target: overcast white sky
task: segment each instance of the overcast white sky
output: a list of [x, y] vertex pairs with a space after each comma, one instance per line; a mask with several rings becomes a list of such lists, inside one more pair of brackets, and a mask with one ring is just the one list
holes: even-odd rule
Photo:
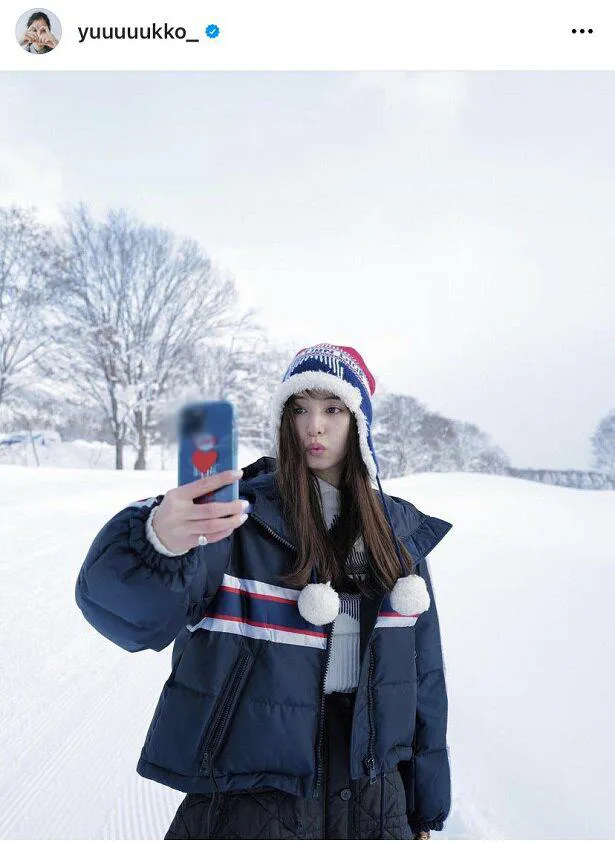
[[300, 346], [325, 341], [358, 347], [377, 380], [389, 390], [410, 393], [432, 410], [480, 425], [519, 467], [591, 468], [590, 437], [602, 415], [615, 407], [615, 73], [566, 72], [524, 73], [38, 73], [0, 73], [0, 203], [36, 204], [44, 221], [59, 222], [61, 206], [84, 200], [99, 217], [111, 207], [126, 207], [143, 220], [196, 238], [219, 266], [234, 275], [244, 306], [256, 306], [272, 338]]

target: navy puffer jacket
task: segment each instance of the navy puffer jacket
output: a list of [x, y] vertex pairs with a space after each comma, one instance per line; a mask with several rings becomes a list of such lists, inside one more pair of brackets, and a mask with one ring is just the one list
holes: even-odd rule
[[[324, 685], [332, 626], [315, 627], [303, 619], [297, 609], [298, 590], [282, 587], [278, 576], [289, 571], [295, 549], [281, 511], [273, 473], [276, 461], [265, 456], [244, 470], [238, 493], [253, 504], [249, 519], [227, 539], [171, 558], [158, 553], [146, 538], [145, 524], [151, 509], [163, 496], [132, 504], [114, 516], [96, 536], [77, 579], [76, 600], [86, 619], [106, 637], [128, 651], [161, 650], [174, 641], [171, 673], [163, 688], [136, 769], [141, 775], [190, 794], [273, 788], [305, 798], [319, 798], [323, 789], [322, 748]], [[352, 727], [350, 773], [353, 780], [367, 777], [371, 782], [397, 768], [401, 774], [406, 795], [407, 816], [412, 830], [441, 830], [450, 808], [450, 772], [446, 741], [447, 701], [438, 618], [426, 557], [453, 525], [421, 512], [409, 502], [386, 495], [394, 531], [415, 560], [415, 571], [424, 578], [431, 600], [430, 609], [414, 619], [393, 613], [386, 592], [373, 599], [361, 596], [360, 673]]]

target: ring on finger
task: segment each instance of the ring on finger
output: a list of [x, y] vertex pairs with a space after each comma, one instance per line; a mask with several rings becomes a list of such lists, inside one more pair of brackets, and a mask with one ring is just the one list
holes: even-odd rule
[[201, 546], [205, 546], [208, 542], [208, 537], [202, 534], [198, 536], [198, 545]]

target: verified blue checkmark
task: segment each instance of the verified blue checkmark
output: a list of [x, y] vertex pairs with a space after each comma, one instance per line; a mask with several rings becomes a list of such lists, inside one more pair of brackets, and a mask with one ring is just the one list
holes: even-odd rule
[[218, 26], [214, 24], [209, 24], [205, 30], [205, 34], [210, 38], [215, 38], [219, 36], [220, 30]]

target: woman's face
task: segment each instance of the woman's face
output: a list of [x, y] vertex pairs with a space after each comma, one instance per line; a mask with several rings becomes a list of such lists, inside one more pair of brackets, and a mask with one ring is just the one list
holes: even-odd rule
[[43, 47], [45, 38], [49, 32], [49, 30], [44, 19], [40, 18], [33, 20], [26, 32], [31, 35], [31, 40], [35, 47]]
[[[352, 415], [342, 400], [336, 397], [322, 398], [312, 398], [303, 393], [291, 397], [291, 404], [293, 419], [298, 438], [305, 454], [307, 465], [318, 477], [338, 487], [347, 451]], [[309, 447], [316, 444], [324, 448], [319, 451], [311, 451]]]

